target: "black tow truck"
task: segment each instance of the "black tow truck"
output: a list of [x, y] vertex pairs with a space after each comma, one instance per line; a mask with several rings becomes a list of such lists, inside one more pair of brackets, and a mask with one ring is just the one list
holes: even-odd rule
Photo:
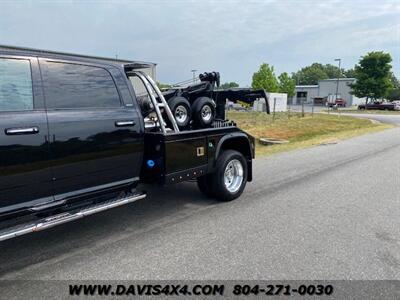
[[[150, 66], [145, 63], [6, 46], [0, 47], [0, 241], [38, 231], [145, 198], [147, 194], [139, 189], [141, 183], [170, 184], [196, 179], [199, 189], [207, 196], [222, 201], [230, 201], [241, 195], [248, 181], [252, 181], [252, 160], [255, 154], [255, 142], [253, 137], [238, 128], [234, 122], [225, 119], [224, 105], [228, 94], [219, 94], [214, 90], [216, 74], [204, 77], [206, 85], [196, 90], [193, 86], [161, 92], [156, 83], [143, 70]], [[202, 110], [204, 104], [210, 105], [212, 121], [202, 122], [197, 119], [191, 120], [182, 127], [182, 115], [171, 102], [179, 103], [183, 98], [207, 117], [208, 110]]]

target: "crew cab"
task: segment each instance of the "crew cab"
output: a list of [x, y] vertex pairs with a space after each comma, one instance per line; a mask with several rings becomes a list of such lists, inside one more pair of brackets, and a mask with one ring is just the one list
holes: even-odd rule
[[[239, 129], [234, 122], [225, 119], [224, 111], [217, 109], [213, 123], [205, 128], [191, 127], [180, 128], [165, 98], [151, 77], [142, 71], [147, 63], [86, 56], [15, 47], [0, 46], [0, 222], [1, 226], [0, 241], [65, 223], [98, 212], [145, 198], [147, 194], [140, 189], [142, 183], [172, 184], [195, 179], [201, 192], [220, 201], [229, 201], [237, 198], [242, 194], [247, 182], [252, 180], [252, 160], [255, 154], [255, 142], [253, 137]], [[217, 102], [216, 107], [223, 107], [224, 99]]]
[[371, 110], [395, 110], [395, 105], [394, 103], [386, 102], [375, 101], [371, 103], [367, 103], [367, 105], [363, 104], [358, 105], [358, 109], [361, 110], [366, 110], [364, 109]]

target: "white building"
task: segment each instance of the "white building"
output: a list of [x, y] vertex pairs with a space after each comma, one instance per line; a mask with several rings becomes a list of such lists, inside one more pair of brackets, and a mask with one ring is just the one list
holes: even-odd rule
[[337, 79], [329, 79], [319, 80], [317, 85], [302, 85], [296, 86], [295, 91], [295, 96], [289, 99], [289, 103], [294, 105], [299, 104], [303, 101], [308, 104], [312, 104], [313, 102], [317, 105], [323, 105], [326, 98], [330, 95], [336, 95], [336, 91], [339, 96], [346, 101], [347, 106], [356, 105], [361, 103], [365, 100], [355, 96], [351, 94], [351, 88], [349, 85], [355, 82], [355, 78], [341, 78]]
[[292, 97], [292, 100], [290, 104], [296, 105], [297, 104], [301, 104], [302, 100], [305, 103], [312, 103], [314, 98], [319, 96], [319, 85], [302, 85], [300, 86], [296, 86], [295, 89], [295, 95], [296, 96]]
[[[287, 94], [285, 93], [270, 93], [266, 92], [269, 107], [271, 113], [274, 109], [274, 105], [275, 107], [275, 112], [280, 112], [287, 111]], [[257, 99], [253, 104], [253, 110], [256, 111], [266, 111], [266, 108], [265, 99]]]

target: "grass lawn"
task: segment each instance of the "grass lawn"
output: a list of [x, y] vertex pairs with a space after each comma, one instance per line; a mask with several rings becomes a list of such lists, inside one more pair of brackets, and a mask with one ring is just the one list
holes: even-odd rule
[[[261, 155], [269, 154], [303, 148], [324, 143], [336, 142], [341, 139], [344, 139], [367, 133], [374, 132], [392, 127], [391, 125], [383, 124], [364, 119], [353, 118], [348, 116], [343, 116], [323, 114], [307, 114], [302, 118], [300, 113], [277, 113], [273, 122], [272, 116], [265, 113], [257, 112], [227, 112], [228, 119], [233, 120], [237, 123], [239, 127], [254, 136], [257, 140], [256, 154]], [[275, 138], [289, 140], [289, 144], [266, 146], [262, 145], [257, 141], [262, 137]]]

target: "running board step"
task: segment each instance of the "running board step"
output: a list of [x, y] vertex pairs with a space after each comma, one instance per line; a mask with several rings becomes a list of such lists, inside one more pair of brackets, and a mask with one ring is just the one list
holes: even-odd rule
[[135, 193], [137, 194], [132, 194], [127, 197], [117, 199], [91, 205], [83, 208], [79, 210], [75, 210], [70, 212], [66, 212], [44, 218], [33, 222], [15, 226], [2, 231], [0, 231], [0, 241], [2, 241], [26, 234], [40, 231], [62, 224], [72, 221], [100, 212], [113, 208], [137, 201], [146, 197], [146, 193]]

